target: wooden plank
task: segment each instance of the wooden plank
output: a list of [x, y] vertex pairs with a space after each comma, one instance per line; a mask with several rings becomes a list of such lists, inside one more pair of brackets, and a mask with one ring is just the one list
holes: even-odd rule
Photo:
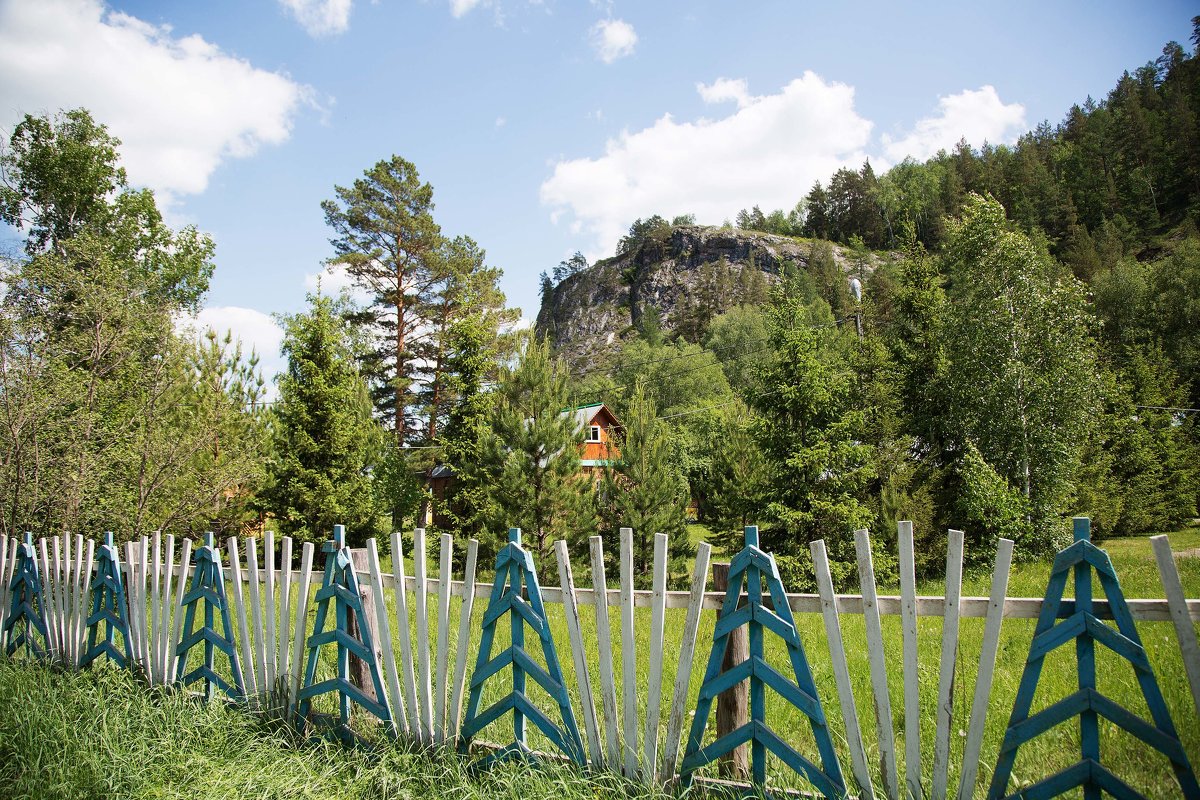
[[389, 724], [394, 737], [404, 725], [404, 711], [401, 697], [392, 644], [392, 635], [389, 623], [376, 539], [372, 537], [367, 542], [368, 573], [373, 594], [378, 601], [373, 604], [376, 615], [376, 628], [377, 642], [382, 654], [382, 665], [388, 698], [378, 698], [384, 706], [390, 709]]
[[623, 766], [626, 777], [634, 778], [638, 772], [638, 742], [636, 653], [635, 624], [633, 597], [633, 561], [632, 528], [620, 528], [620, 589], [622, 647], [623, 701]]
[[289, 676], [290, 684], [290, 693], [287, 700], [289, 720], [294, 718], [302, 677], [301, 660], [303, 654], [307, 624], [307, 617], [310, 599], [310, 581], [314, 551], [313, 542], [303, 542], [301, 560], [293, 637], [291, 663]]
[[[184, 538], [176, 583], [176, 596], [172, 606], [173, 616], [171, 637], [168, 648], [168, 681], [172, 683], [176, 681], [177, 671], [177, 660], [176, 652], [180, 639], [183, 614], [182, 612], [183, 598], [186, 592], [192, 547], [191, 540]], [[244, 677], [245, 667], [243, 662], [242, 671]]]
[[912, 522], [900, 521], [897, 525], [899, 551], [900, 609], [902, 631], [904, 694], [905, 772], [906, 787], [910, 800], [922, 800], [924, 794], [921, 780], [920, 707], [918, 638], [915, 571], [915, 555]]
[[277, 664], [278, 671], [284, 678], [284, 690], [286, 690], [292, 627], [291, 602], [291, 589], [293, 542], [291, 536], [284, 536], [281, 541], [281, 566], [279, 616], [277, 635], [278, 641]]
[[583, 711], [589, 758], [592, 764], [599, 765], [603, 760], [602, 747], [587, 662], [586, 652], [577, 605], [574, 601], [574, 581], [566, 540], [557, 540], [554, 545], [564, 602], [564, 607], [572, 653], [577, 685]]
[[62, 657], [65, 663], [70, 663], [72, 656], [72, 644], [70, 634], [70, 630], [72, 619], [72, 610], [70, 600], [70, 586], [72, 578], [71, 571], [72, 560], [69, 534], [65, 533], [55, 536], [56, 548], [55, 558], [59, 563], [60, 576], [58, 590], [58, 601], [61, 608], [60, 622], [61, 636], [63, 644]]
[[940, 671], [933, 772], [931, 791], [931, 800], [944, 800], [947, 792], [955, 673], [958, 646], [959, 616], [963, 551], [963, 532], [950, 529], [946, 573], [946, 586]]
[[39, 568], [41, 580], [42, 596], [41, 600], [43, 621], [47, 629], [48, 644], [51, 658], [56, 658], [61, 651], [57, 621], [57, 611], [56, 604], [53, 599], [54, 586], [53, 573], [53, 563], [48, 554], [46, 537], [41, 537], [38, 543], [41, 562]]
[[1200, 720], [1200, 648], [1198, 644], [1193, 620], [1187, 611], [1187, 603], [1168, 538], [1165, 534], [1151, 537], [1151, 542], [1176, 631], [1182, 659], [1189, 683], [1197, 716]]
[[72, 628], [70, 632], [72, 643], [72, 664], [77, 666], [82, 658], [83, 652], [80, 634], [83, 611], [83, 595], [85, 590], [86, 578], [84, 571], [84, 560], [85, 540], [82, 534], [76, 534], [74, 546], [75, 561], [73, 567], [72, 596], [73, 609], [72, 618]]
[[648, 782], [653, 780], [658, 761], [658, 737], [661, 718], [661, 690], [663, 666], [663, 630], [664, 626], [668, 535], [656, 532], [654, 540], [650, 641], [648, 646], [649, 662], [647, 708], [643, 739], [643, 776]]
[[125, 581], [125, 587], [127, 598], [127, 609], [129, 617], [127, 621], [127, 628], [129, 635], [129, 640], [127, 644], [127, 652], [129, 663], [135, 665], [140, 662], [140, 638], [138, 634], [138, 608], [139, 596], [137, 588], [137, 572], [134, 546], [132, 541], [127, 541], [124, 545], [125, 562], [123, 566], [126, 574]]
[[997, 551], [990, 593], [991, 613], [986, 619], [967, 735], [962, 758], [962, 772], [958, 796], [959, 800], [970, 800], [974, 794], [989, 702], [1001, 629], [1004, 600], [1007, 590], [1014, 544], [1012, 540], [1000, 538], [998, 542]]
[[59, 658], [65, 658], [66, 650], [64, 618], [65, 610], [62, 600], [62, 587], [64, 582], [61, 535], [56, 535], [50, 538], [52, 558], [49, 566], [52, 573], [52, 579], [48, 579], [43, 589], [44, 596], [48, 598], [54, 610], [52, 621], [47, 621], [48, 627], [53, 627], [57, 646], [57, 654]]
[[258, 694], [266, 694], [270, 689], [269, 679], [266, 667], [264, 641], [264, 629], [261, 598], [257, 538], [251, 537], [246, 540], [247, 572], [249, 589], [248, 600], [252, 622], [251, 637], [253, 641], [254, 662], [256, 666], [256, 685]]
[[140, 646], [146, 678], [153, 684], [155, 672], [150, 644], [151, 628], [151, 583], [150, 540], [148, 535], [142, 535], [134, 546], [138, 557], [139, 628]]
[[425, 529], [417, 528], [414, 533], [414, 576], [416, 580], [415, 601], [416, 625], [418, 648], [417, 656], [418, 666], [418, 702], [421, 726], [421, 740], [427, 744], [432, 742], [432, 695], [430, 668], [429, 648], [425, 645], [429, 642], [427, 596], [427, 557]]
[[446, 737], [446, 727], [445, 723], [448, 680], [447, 670], [449, 630], [450, 592], [452, 572], [452, 560], [453, 538], [448, 534], [443, 534], [440, 540], [440, 561], [439, 565], [437, 655], [435, 675], [436, 684], [434, 714], [434, 743], [443, 743]]
[[868, 657], [871, 676], [873, 703], [875, 711], [881, 766], [881, 777], [885, 796], [891, 800], [899, 800], [898, 776], [891, 707], [886, 670], [886, 657], [878, 608], [869, 534], [867, 530], [857, 530], [854, 534], [858, 569], [862, 596], [862, 608], [866, 626]]
[[80, 567], [78, 571], [79, 584], [77, 600], [77, 607], [75, 637], [77, 652], [75, 664], [80, 664], [85, 653], [86, 641], [85, 643], [86, 623], [89, 608], [88, 601], [88, 591], [93, 563], [94, 551], [94, 542], [90, 539], [85, 540], [82, 534], [77, 534], [76, 547], [77, 553], [81, 553]]
[[148, 642], [154, 678], [161, 682], [163, 667], [161, 660], [161, 650], [158, 646], [159, 636], [161, 628], [161, 577], [162, 535], [161, 531], [155, 531], [151, 551], [152, 562], [150, 572], [150, 625]]
[[875, 797], [865, 752], [857, 712], [834, 595], [834, 589], [824, 540], [817, 540], [810, 543], [819, 593], [823, 601], [823, 619], [840, 706], [845, 727], [847, 744], [850, 752], [853, 775], [860, 788], [859, 797], [864, 800]]
[[[596, 614], [601, 697], [605, 723], [606, 753], [606, 763], [615, 770], [620, 763], [615, 682], [612, 660], [612, 645], [602, 539], [598, 536], [591, 536], [589, 540], [592, 570], [594, 603]], [[543, 590], [543, 599], [547, 593]]]
[[73, 643], [71, 633], [73, 621], [73, 605], [71, 597], [71, 586], [73, 579], [72, 569], [73, 563], [70, 533], [63, 533], [55, 538], [62, 541], [60, 599], [63, 611], [61, 620], [62, 634], [64, 644], [63, 651], [63, 658], [66, 663], [73, 663]]
[[274, 690], [278, 672], [276, 630], [275, 565], [274, 534], [271, 530], [264, 533], [265, 599], [264, 617], [265, 625], [265, 652], [264, 656], [266, 675], [264, 682], [268, 693]]
[[681, 639], [675, 683], [657, 781], [663, 785], [673, 778], [677, 769], [683, 724], [689, 710], [688, 696], [702, 603], [707, 580], [711, 547], [706, 541], [698, 545], [689, 597], [689, 602]]
[[401, 672], [403, 678], [404, 700], [409, 729], [408, 733], [416, 741], [421, 741], [420, 714], [417, 705], [417, 697], [409, 611], [408, 607], [401, 535], [395, 531], [392, 535], [392, 549], [393, 567], [395, 571], [393, 585], [400, 650]]
[[476, 575], [479, 542], [471, 538], [468, 543], [464, 577], [463, 603], [460, 607], [460, 624], [456, 651], [454, 680], [449, 712], [448, 731], [450, 738], [457, 739], [459, 735], [463, 694], [465, 685], [468, 654], [470, 644], [471, 618], [475, 593], [473, 589]]
[[7, 643], [3, 634], [5, 620], [9, 603], [8, 590], [9, 582], [7, 578], [9, 558], [9, 539], [7, 534], [0, 534], [0, 650], [4, 649]]
[[162, 666], [161, 681], [164, 686], [172, 682], [174, 676], [171, 655], [169, 647], [173, 622], [172, 591], [173, 579], [175, 568], [175, 554], [176, 548], [174, 534], [167, 534], [166, 541], [163, 586], [162, 604], [163, 623], [161, 627], [159, 640], [157, 644], [160, 654], [160, 662]]
[[[242, 583], [242, 571], [237, 536], [231, 536], [226, 541], [232, 578], [232, 591], [240, 641], [240, 663], [244, 686], [242, 687], [247, 698], [259, 697], [265, 687], [260, 687], [259, 678], [256, 668], [247, 620], [247, 612]], [[181, 571], [181, 582], [186, 573]]]

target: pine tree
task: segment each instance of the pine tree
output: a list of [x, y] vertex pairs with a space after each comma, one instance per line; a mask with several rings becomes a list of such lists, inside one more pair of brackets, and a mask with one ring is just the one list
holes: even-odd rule
[[751, 430], [767, 461], [771, 476], [762, 533], [764, 546], [791, 557], [806, 551], [809, 541], [825, 538], [836, 580], [845, 586], [854, 562], [852, 531], [869, 525], [873, 513], [863, 501], [864, 492], [873, 475], [871, 446], [864, 444], [864, 413], [851, 407], [851, 376], [837, 346], [838, 335], [827, 307], [821, 300], [811, 304], [783, 296], [770, 316], [770, 333], [776, 356], [764, 371], [761, 391], [751, 394], [750, 405], [757, 413]]
[[483, 459], [494, 466], [490, 484], [491, 498], [500, 515], [492, 527], [498, 536], [508, 527], [520, 527], [534, 547], [540, 563], [549, 557], [549, 544], [559, 538], [573, 540], [592, 527], [594, 515], [594, 491], [590, 478], [581, 474], [579, 448], [585, 435], [570, 409], [571, 378], [563, 362], [553, 356], [547, 341], [537, 338], [530, 342], [514, 368], [502, 371], [488, 439]]
[[636, 572], [644, 579], [649, 576], [652, 564], [654, 534], [663, 533], [670, 535], [670, 557], [673, 562], [682, 562], [689, 553], [685, 519], [688, 493], [687, 484], [672, 457], [671, 431], [667, 424], [657, 418], [656, 405], [639, 380], [627, 405], [615, 443], [621, 455], [605, 469], [600, 490], [604, 511], [605, 529], [615, 542], [619, 527], [633, 528]]
[[276, 519], [282, 532], [308, 541], [324, 541], [335, 523], [345, 525], [351, 538], [360, 541], [374, 533], [376, 508], [372, 500], [371, 471], [382, 443], [382, 432], [372, 415], [368, 389], [360, 374], [343, 325], [333, 300], [319, 295], [309, 297], [310, 310], [287, 318], [282, 349], [288, 360], [287, 371], [279, 378], [279, 398], [274, 409], [275, 452], [270, 465], [271, 483], [262, 495], [263, 508]]
[[397, 155], [374, 165], [350, 187], [335, 187], [336, 199], [322, 202], [325, 219], [336, 235], [330, 240], [336, 255], [328, 261], [330, 266], [342, 266], [360, 288], [371, 294], [370, 306], [354, 319], [368, 327], [380, 345], [364, 362], [371, 381], [376, 410], [389, 422], [398, 446], [406, 445], [413, 422], [408, 418], [415, 398], [418, 364], [415, 346], [426, 326], [426, 308], [436, 287], [444, 280], [437, 258], [443, 241], [440, 229], [433, 219], [433, 189], [429, 183], [421, 183], [415, 166]]

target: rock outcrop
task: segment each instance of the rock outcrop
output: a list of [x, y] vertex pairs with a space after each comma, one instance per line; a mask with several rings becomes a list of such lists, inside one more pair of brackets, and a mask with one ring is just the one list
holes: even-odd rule
[[[664, 331], [673, 331], [678, 320], [677, 310], [697, 293], [706, 268], [727, 267], [733, 276], [744, 278], [743, 270], [759, 270], [768, 285], [776, 281], [787, 262], [806, 269], [815, 243], [804, 240], [746, 230], [700, 226], [677, 226], [651, 234], [628, 252], [601, 261], [564, 279], [544, 296], [536, 322], [537, 331], [547, 336], [575, 369], [615, 349], [622, 339], [633, 334], [645, 309], [656, 308]], [[833, 246], [834, 259], [844, 272], [850, 263], [840, 247]]]

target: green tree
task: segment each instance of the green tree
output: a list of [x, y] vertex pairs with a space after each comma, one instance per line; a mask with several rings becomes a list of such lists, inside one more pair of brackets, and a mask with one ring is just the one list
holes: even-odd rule
[[[809, 541], [825, 538], [838, 585], [848, 586], [854, 560], [852, 530], [869, 526], [873, 514], [862, 498], [873, 473], [871, 446], [864, 444], [864, 413], [852, 407], [852, 376], [839, 352], [838, 334], [824, 301], [809, 304], [784, 296], [770, 314], [770, 333], [776, 356], [764, 372], [762, 390], [750, 396], [750, 404], [756, 413], [752, 431], [767, 461], [770, 474], [762, 542], [765, 546], [792, 559], [805, 553]], [[788, 586], [813, 587], [811, 567], [792, 568]]]
[[398, 446], [405, 446], [413, 426], [410, 413], [415, 401], [417, 374], [421, 364], [415, 347], [425, 327], [427, 306], [432, 302], [432, 294], [444, 278], [438, 258], [443, 241], [440, 229], [433, 219], [433, 190], [431, 184], [421, 182], [415, 166], [397, 155], [374, 165], [349, 187], [335, 186], [336, 199], [322, 202], [326, 222], [335, 233], [331, 241], [335, 254], [327, 263], [331, 266], [342, 266], [360, 288], [371, 294], [371, 304], [353, 319], [368, 328], [380, 343], [366, 360], [366, 372], [372, 382], [372, 394], [377, 411], [389, 423]]
[[701, 495], [701, 509], [713, 530], [713, 539], [731, 551], [740, 550], [744, 526], [759, 523], [759, 516], [765, 508], [769, 476], [767, 463], [752, 434], [753, 421], [749, 408], [739, 402], [726, 407], [722, 413], [718, 436], [713, 443], [712, 465]]
[[682, 566], [688, 553], [685, 518], [688, 495], [687, 483], [671, 455], [671, 428], [658, 418], [654, 400], [646, 394], [639, 381], [630, 397], [615, 444], [621, 455], [605, 469], [600, 490], [605, 528], [614, 541], [620, 527], [633, 528], [636, 573], [644, 582], [649, 578], [652, 562], [654, 534], [661, 533], [669, 534], [670, 560], [676, 566]]
[[311, 542], [325, 541], [334, 524], [344, 524], [352, 540], [360, 542], [375, 532], [375, 507], [370, 474], [380, 453], [383, 433], [373, 418], [367, 386], [355, 362], [355, 356], [333, 300], [319, 295], [309, 297], [309, 311], [284, 318], [285, 335], [282, 349], [288, 360], [287, 370], [279, 377], [279, 398], [274, 409], [274, 452], [270, 465], [271, 482], [261, 496], [264, 509], [275, 518], [282, 532]]
[[950, 364], [946, 385], [957, 451], [973, 444], [985, 464], [1023, 495], [1032, 534], [1020, 543], [1031, 553], [1045, 552], [1061, 543], [1065, 529], [1063, 516], [1069, 509], [1080, 452], [1094, 406], [1092, 377], [1095, 355], [1088, 328], [1081, 286], [1043, 251], [1006, 222], [1004, 209], [997, 201], [973, 195], [967, 199], [961, 221], [950, 223], [945, 264], [954, 288], [946, 335]]
[[569, 411], [571, 378], [564, 363], [553, 356], [549, 344], [543, 340], [531, 340], [514, 367], [501, 371], [485, 460], [494, 466], [491, 478], [491, 497], [500, 515], [491, 528], [500, 536], [506, 527], [522, 527], [540, 562], [549, 558], [549, 546], [556, 538], [575, 540], [580, 532], [590, 529], [594, 514], [594, 491], [589, 478], [581, 474], [579, 449], [585, 433]]
[[89, 265], [88, 259], [68, 259], [67, 243], [85, 233], [108, 248], [108, 255], [141, 284], [151, 300], [194, 312], [206, 292], [212, 272], [213, 242], [189, 226], [175, 233], [164, 224], [151, 191], [129, 189], [125, 172], [119, 165], [119, 142], [84, 109], [73, 109], [51, 117], [26, 115], [14, 130], [7, 147], [0, 148], [0, 220], [26, 232], [25, 251], [29, 257], [51, 253], [81, 269]]

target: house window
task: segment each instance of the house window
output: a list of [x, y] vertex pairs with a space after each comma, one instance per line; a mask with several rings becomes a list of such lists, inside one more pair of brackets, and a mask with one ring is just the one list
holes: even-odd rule
[[600, 426], [589, 426], [587, 442], [601, 442], [600, 432], [601, 430]]

